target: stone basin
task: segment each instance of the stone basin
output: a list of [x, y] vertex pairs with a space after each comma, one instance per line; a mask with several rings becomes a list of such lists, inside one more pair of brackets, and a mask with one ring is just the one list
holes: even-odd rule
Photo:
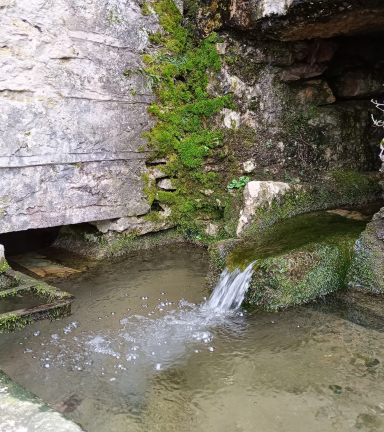
[[[45, 319], [53, 319], [66, 316], [71, 313], [71, 304], [76, 298], [72, 295], [58, 289], [45, 283], [8, 268], [4, 268], [0, 273], [0, 332], [14, 330], [19, 327], [23, 327], [28, 324]], [[25, 299], [21, 309], [17, 309], [18, 301], [22, 296]]]

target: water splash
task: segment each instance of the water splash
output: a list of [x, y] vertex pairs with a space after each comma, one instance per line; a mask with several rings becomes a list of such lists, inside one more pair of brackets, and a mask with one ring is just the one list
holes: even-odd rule
[[233, 309], [238, 309], [241, 305], [244, 299], [245, 294], [248, 288], [253, 272], [254, 261], [242, 272], [238, 268], [231, 272], [226, 268], [220, 277], [219, 281], [205, 307], [218, 310], [225, 311]]

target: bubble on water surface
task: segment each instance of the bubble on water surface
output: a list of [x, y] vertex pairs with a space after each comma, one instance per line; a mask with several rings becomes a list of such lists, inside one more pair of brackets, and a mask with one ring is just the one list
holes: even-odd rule
[[63, 332], [66, 334], [72, 331], [72, 329], [73, 329], [77, 328], [78, 324], [78, 321], [77, 323], [76, 321], [71, 323], [63, 329]]
[[111, 343], [112, 342], [106, 340], [101, 336], [99, 335], [86, 342], [87, 346], [88, 344], [94, 352], [112, 356], [118, 358], [120, 358], [120, 353], [115, 352], [112, 348], [108, 347]]

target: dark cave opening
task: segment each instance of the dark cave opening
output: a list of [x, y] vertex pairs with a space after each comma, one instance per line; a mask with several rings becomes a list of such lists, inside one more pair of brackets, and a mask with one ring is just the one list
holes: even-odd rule
[[51, 246], [56, 239], [61, 228], [61, 225], [56, 227], [53, 227], [27, 230], [23, 231], [19, 231], [0, 234], [0, 244], [4, 245], [6, 257], [22, 254], [45, 248]]

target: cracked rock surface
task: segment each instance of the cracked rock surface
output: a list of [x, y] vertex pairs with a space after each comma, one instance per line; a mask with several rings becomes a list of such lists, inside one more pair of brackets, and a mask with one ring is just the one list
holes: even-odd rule
[[143, 190], [142, 174], [145, 170], [146, 140], [140, 136], [153, 124], [146, 111], [152, 99], [151, 91], [145, 86], [145, 79], [137, 70], [142, 67], [140, 54], [149, 46], [148, 33], [161, 29], [156, 16], [143, 16], [140, 7], [132, 1], [118, 0], [97, 1], [67, 0], [1, 0], [0, 5], [0, 233], [66, 224], [144, 214], [149, 209]]

